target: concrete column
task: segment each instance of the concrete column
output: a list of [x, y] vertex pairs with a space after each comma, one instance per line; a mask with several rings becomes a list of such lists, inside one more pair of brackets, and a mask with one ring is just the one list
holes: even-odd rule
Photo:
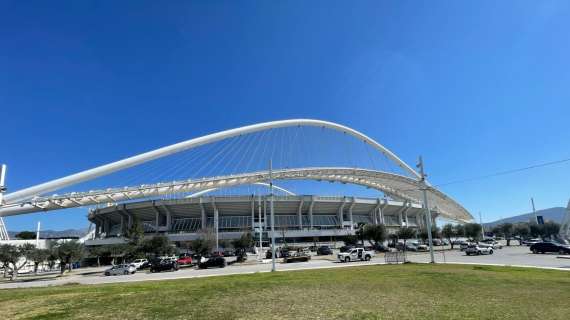
[[170, 210], [167, 206], [163, 205], [162, 207], [163, 209], [166, 213], [166, 232], [170, 232], [172, 228], [172, 215]]
[[345, 196], [342, 203], [339, 207], [337, 211], [337, 217], [339, 221], [339, 226], [342, 230], [343, 225], [344, 217], [343, 219], [344, 208], [346, 204], [346, 198]]
[[354, 229], [353, 212], [353, 208], [355, 204], [355, 199], [353, 196], [351, 205], [350, 205], [348, 210], [349, 216], [350, 226], [350, 230], [353, 231]]
[[121, 236], [124, 236], [125, 233], [124, 226], [125, 228], [124, 217], [121, 213], [120, 218], [120, 228], [119, 228]]
[[309, 213], [310, 229], [313, 229], [314, 224], [313, 215], [313, 209], [315, 202], [314, 196], [311, 196], [311, 202], [309, 208]]
[[101, 232], [101, 224], [97, 218], [95, 221], [95, 237], [98, 238]]
[[207, 225], [207, 219], [206, 212], [204, 206], [202, 202], [202, 199], [200, 199], [201, 218], [201, 227], [202, 229], [206, 229]]
[[300, 202], [299, 203], [298, 209], [297, 211], [298, 223], [298, 227], [301, 231], [303, 227], [302, 220], [302, 209], [304, 202], [304, 201], [302, 198]]
[[379, 219], [380, 223], [385, 224], [384, 214], [383, 211], [384, 209], [387, 205], [387, 200], [385, 199], [382, 201], [385, 202], [381, 205], [380, 205], [378, 213], [379, 215]]
[[155, 208], [157, 207], [154, 207], [155, 211], [155, 233], [158, 233], [159, 225], [159, 213], [158, 209]]
[[399, 223], [400, 227], [403, 227], [403, 216], [402, 218], [403, 209], [401, 209], [398, 211], [398, 215]]
[[251, 229], [253, 233], [255, 230], [254, 224], [255, 216], [255, 199], [253, 194], [251, 197]]
[[379, 223], [378, 216], [378, 209], [379, 209], [381, 205], [381, 201], [378, 197], [376, 206], [369, 212], [369, 215], [371, 219], [374, 224], [378, 224]]
[[263, 199], [263, 206], [264, 222], [265, 230], [269, 230], [270, 227], [267, 221], [267, 200], [265, 196]]
[[214, 223], [215, 227], [216, 243], [216, 248], [218, 252], [219, 250], [219, 215], [218, 210], [216, 207], [214, 210]]
[[104, 232], [106, 237], [109, 236], [110, 224], [110, 220], [108, 218], [104, 218], [103, 227], [103, 232]]

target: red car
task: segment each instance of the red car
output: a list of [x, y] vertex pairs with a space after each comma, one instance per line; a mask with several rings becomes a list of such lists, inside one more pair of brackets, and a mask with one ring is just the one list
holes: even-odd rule
[[178, 265], [182, 266], [183, 265], [191, 265], [192, 263], [192, 258], [189, 256], [183, 256], [185, 257], [180, 257], [177, 261]]

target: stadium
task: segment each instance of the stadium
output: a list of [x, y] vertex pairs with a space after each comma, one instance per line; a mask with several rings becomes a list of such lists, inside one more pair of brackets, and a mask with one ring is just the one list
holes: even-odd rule
[[[425, 228], [429, 210], [432, 223], [438, 218], [459, 223], [473, 221], [471, 214], [456, 201], [433, 186], [391, 151], [371, 138], [349, 127], [327, 121], [307, 119], [295, 119], [261, 123], [214, 133], [164, 147], [4, 195], [0, 211], [0, 217], [37, 212], [75, 208], [87, 208], [93, 235], [86, 245], [98, 245], [124, 242], [129, 229], [135, 224], [141, 224], [146, 235], [164, 234], [175, 242], [197, 239], [204, 229], [214, 230], [220, 239], [233, 239], [246, 232], [260, 233], [265, 240], [271, 236], [270, 209], [273, 202], [275, 236], [286, 241], [310, 241], [354, 234], [359, 223], [383, 223], [391, 234], [402, 227]], [[300, 184], [306, 181], [361, 188], [345, 190], [303, 186], [292, 191], [287, 183]], [[256, 191], [230, 194], [223, 191], [246, 186], [258, 186]], [[138, 168], [142, 172], [134, 175], [136, 179], [112, 176]], [[160, 167], [154, 163], [169, 160]]]

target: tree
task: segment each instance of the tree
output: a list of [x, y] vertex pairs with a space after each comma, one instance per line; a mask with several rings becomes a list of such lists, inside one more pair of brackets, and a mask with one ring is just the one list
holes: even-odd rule
[[199, 237], [196, 239], [191, 241], [190, 246], [195, 253], [201, 255], [206, 255], [212, 252], [215, 245], [215, 235], [211, 229], [204, 229], [199, 233]]
[[475, 241], [479, 240], [481, 237], [482, 227], [480, 224], [474, 223], [468, 223], [464, 225], [465, 231], [465, 236]]
[[459, 237], [465, 237], [465, 226], [462, 224], [458, 224], [454, 226], [455, 232], [455, 237], [456, 241]]
[[[359, 240], [360, 240], [361, 245], [364, 246], [364, 242], [365, 238], [364, 233], [364, 228], [366, 224], [367, 223], [359, 222], [357, 225], [356, 229], [355, 234], [357, 240], [353, 245], [357, 245], [357, 241]], [[345, 244], [346, 246], [346, 241]]]
[[524, 222], [522, 222], [514, 225], [513, 230], [513, 235], [518, 236], [519, 240], [519, 245], [523, 245], [522, 244], [523, 239], [525, 239], [529, 236], [530, 232], [529, 224]]
[[[427, 231], [427, 229], [421, 229], [421, 230], [418, 234], [418, 236], [423, 242], [427, 244], [429, 239], [429, 235]], [[439, 230], [440, 229], [435, 226], [432, 226], [432, 239], [440, 238], [441, 234]]]
[[509, 223], [504, 223], [498, 226], [499, 230], [502, 235], [506, 240], [507, 242], [507, 246], [510, 246], [510, 242], [512, 238], [514, 229], [513, 224]]
[[70, 272], [72, 269], [72, 263], [76, 262], [82, 258], [84, 251], [83, 245], [76, 240], [72, 240], [58, 243], [54, 246], [54, 252], [60, 262], [60, 271], [62, 275], [65, 271], [67, 264]]
[[442, 236], [449, 241], [452, 250], [454, 247], [454, 242], [452, 238], [457, 238], [457, 234], [456, 229], [453, 224], [449, 223], [445, 225], [444, 225], [442, 229]]
[[554, 222], [549, 220], [544, 223], [543, 228], [543, 235], [553, 240], [554, 236], [558, 235], [558, 234], [560, 230], [560, 224]]
[[428, 243], [429, 236], [427, 230], [423, 229], [422, 228], [418, 234], [418, 237], [421, 239], [424, 244], [427, 243]]
[[407, 239], [410, 239], [415, 237], [416, 235], [416, 230], [408, 227], [401, 227], [399, 231], [397, 233], [398, 238], [404, 240], [404, 250], [406, 250], [406, 243]]
[[36, 233], [35, 233], [31, 231], [22, 231], [15, 235], [16, 238], [24, 240], [31, 240], [36, 239]]
[[139, 220], [138, 216], [134, 215], [133, 214], [132, 221], [130, 228], [127, 231], [126, 236], [130, 241], [133, 245], [140, 245], [144, 238], [144, 228], [141, 221]]
[[358, 243], [359, 239], [357, 235], [346, 235], [345, 237], [344, 235], [343, 241], [345, 246], [356, 246]]
[[35, 248], [31, 250], [30, 250], [27, 255], [26, 257], [29, 261], [33, 261], [34, 265], [34, 274], [36, 274], [37, 276], [39, 264], [43, 263], [43, 262], [47, 261], [50, 254], [51, 253], [49, 249], [43, 249]]
[[[28, 261], [26, 257], [30, 254], [31, 251], [35, 249], [34, 245], [30, 244], [25, 244], [21, 246], [17, 246], [9, 244], [0, 245], [0, 261], [4, 267], [6, 276], [6, 272], [11, 272], [11, 280], [16, 280], [18, 275], [18, 271], [27, 264]], [[23, 258], [25, 262], [18, 264]]]
[[373, 245], [378, 245], [385, 241], [386, 239], [387, 234], [385, 226], [382, 224], [366, 224], [363, 228], [362, 233], [363, 239], [365, 239], [371, 243]]
[[231, 242], [233, 246], [236, 251], [236, 255], [238, 256], [238, 262], [242, 262], [245, 261], [246, 257], [246, 253], [249, 248], [253, 247], [254, 243], [253, 235], [249, 232], [244, 232], [240, 237], [239, 239], [236, 239]]
[[146, 253], [150, 253], [154, 255], [169, 255], [175, 253], [175, 248], [170, 243], [169, 239], [165, 236], [161, 235], [157, 235], [149, 239], [145, 239], [142, 244], [142, 250]]
[[542, 240], [544, 237], [544, 230], [543, 225], [540, 225], [534, 222], [529, 224], [529, 231], [531, 236], [534, 237], [540, 237]]

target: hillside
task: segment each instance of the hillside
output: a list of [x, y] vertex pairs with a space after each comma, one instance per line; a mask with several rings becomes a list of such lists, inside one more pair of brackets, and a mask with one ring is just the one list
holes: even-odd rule
[[[545, 221], [550, 220], [555, 221], [553, 222], [561, 223], [566, 212], [566, 208], [562, 207], [555, 207], [536, 211], [536, 216], [543, 216]], [[534, 218], [534, 214], [532, 213], [527, 213], [494, 221], [493, 222], [485, 223], [484, 224], [486, 228], [491, 228], [499, 224], [506, 223], [510, 223], [527, 222]]]

